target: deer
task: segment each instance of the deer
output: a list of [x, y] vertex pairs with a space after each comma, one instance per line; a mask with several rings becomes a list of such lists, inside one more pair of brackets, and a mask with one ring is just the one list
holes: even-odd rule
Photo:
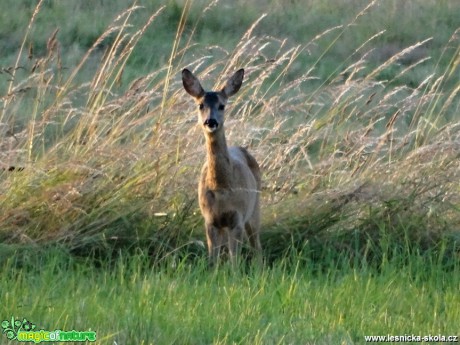
[[260, 206], [261, 174], [259, 166], [255, 158], [250, 154], [246, 148], [235, 146], [228, 147], [224, 130], [225, 110], [228, 98], [236, 94], [242, 86], [244, 75], [244, 69], [237, 70], [219, 91], [205, 91], [200, 82], [188, 69], [183, 69], [182, 74], [183, 86], [186, 92], [193, 97], [198, 107], [198, 123], [204, 132], [206, 151], [206, 161], [203, 165], [198, 187], [198, 199], [201, 212], [204, 219], [208, 251], [208, 261], [210, 266], [217, 264], [223, 248], [227, 248], [230, 261], [234, 266], [240, 254], [243, 236], [247, 237], [259, 264], [262, 262], [262, 251], [259, 234], [260, 226]]

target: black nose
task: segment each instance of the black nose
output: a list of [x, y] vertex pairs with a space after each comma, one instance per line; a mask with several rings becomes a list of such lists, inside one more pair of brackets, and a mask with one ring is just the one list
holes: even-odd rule
[[218, 126], [218, 122], [214, 119], [206, 119], [204, 123], [204, 125], [210, 128], [217, 128]]

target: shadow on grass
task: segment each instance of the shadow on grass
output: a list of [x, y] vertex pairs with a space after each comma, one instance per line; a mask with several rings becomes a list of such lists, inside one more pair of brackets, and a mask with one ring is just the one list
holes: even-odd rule
[[[443, 231], [441, 223], [435, 223], [426, 215], [406, 211], [410, 200], [399, 200], [388, 203], [385, 208], [375, 209], [370, 207], [357, 218], [357, 208], [349, 206], [349, 200], [314, 214], [292, 218], [266, 226], [261, 236], [266, 266], [270, 267], [282, 263], [287, 269], [303, 267], [314, 273], [324, 273], [331, 269], [371, 269], [377, 272], [382, 271], [389, 262], [392, 266], [413, 268], [418, 274], [429, 266], [449, 271], [458, 267], [460, 260], [460, 239], [456, 233]], [[120, 258], [145, 256], [150, 267], [159, 267], [183, 264], [193, 265], [203, 261], [207, 255], [199, 216], [194, 213], [193, 203], [189, 202], [173, 217], [150, 217], [142, 213], [131, 213], [115, 219], [97, 234], [87, 229], [75, 236], [24, 244], [19, 244], [4, 242], [1, 246], [0, 262], [3, 263], [14, 256], [14, 266], [36, 265], [54, 255], [69, 262], [87, 262], [97, 267], [106, 267]], [[251, 251], [245, 245], [242, 252], [245, 262], [250, 263]]]

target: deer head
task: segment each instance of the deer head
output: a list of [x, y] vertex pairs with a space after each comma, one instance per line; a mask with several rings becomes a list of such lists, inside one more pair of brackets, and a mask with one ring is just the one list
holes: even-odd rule
[[182, 71], [182, 80], [185, 90], [194, 98], [199, 110], [199, 123], [205, 132], [211, 134], [218, 132], [223, 128], [224, 122], [224, 113], [228, 98], [232, 96], [238, 92], [242, 84], [244, 76], [244, 69], [239, 70], [230, 78], [229, 78], [224, 87], [222, 87], [220, 91], [210, 91], [208, 92], [203, 89], [199, 81], [187, 68]]

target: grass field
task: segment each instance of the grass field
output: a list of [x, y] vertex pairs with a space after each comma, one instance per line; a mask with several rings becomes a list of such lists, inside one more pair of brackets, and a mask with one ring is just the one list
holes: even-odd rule
[[281, 260], [269, 269], [232, 272], [228, 270], [208, 271], [205, 260], [199, 260], [192, 265], [182, 262], [157, 269], [149, 266], [147, 257], [138, 255], [118, 260], [113, 266], [96, 268], [93, 264], [64, 260], [55, 254], [28, 261], [19, 269], [13, 260], [9, 260], [1, 276], [2, 302], [1, 315], [24, 315], [45, 330], [96, 330], [98, 343], [105, 344], [343, 344], [363, 343], [366, 335], [458, 335], [460, 274], [458, 266], [446, 273], [440, 263], [428, 263], [414, 256], [403, 268], [395, 262], [383, 265], [378, 273], [371, 269], [346, 267], [346, 262], [339, 268], [331, 264], [324, 273], [314, 272], [312, 267], [299, 264], [289, 268], [292, 264]]
[[[366, 335], [459, 335], [460, 314], [460, 168], [460, 77], [460, 3], [456, 1], [407, 0], [365, 1], [235, 1], [230, 4], [213, 1], [91, 1], [68, 2], [47, 0], [37, 2], [5, 0], [0, 3], [0, 68], [0, 283], [2, 320], [26, 319], [47, 330], [96, 330], [98, 344], [362, 344]], [[205, 155], [202, 135], [197, 127], [194, 106], [181, 87], [180, 72], [184, 66], [194, 71], [208, 88], [215, 87], [238, 68], [247, 70], [243, 87], [227, 109], [226, 133], [229, 143], [247, 146], [260, 163], [263, 173], [262, 208], [262, 240], [265, 262], [264, 269], [244, 265], [232, 273], [225, 265], [217, 271], [207, 270], [203, 226], [196, 200], [197, 179]]]

